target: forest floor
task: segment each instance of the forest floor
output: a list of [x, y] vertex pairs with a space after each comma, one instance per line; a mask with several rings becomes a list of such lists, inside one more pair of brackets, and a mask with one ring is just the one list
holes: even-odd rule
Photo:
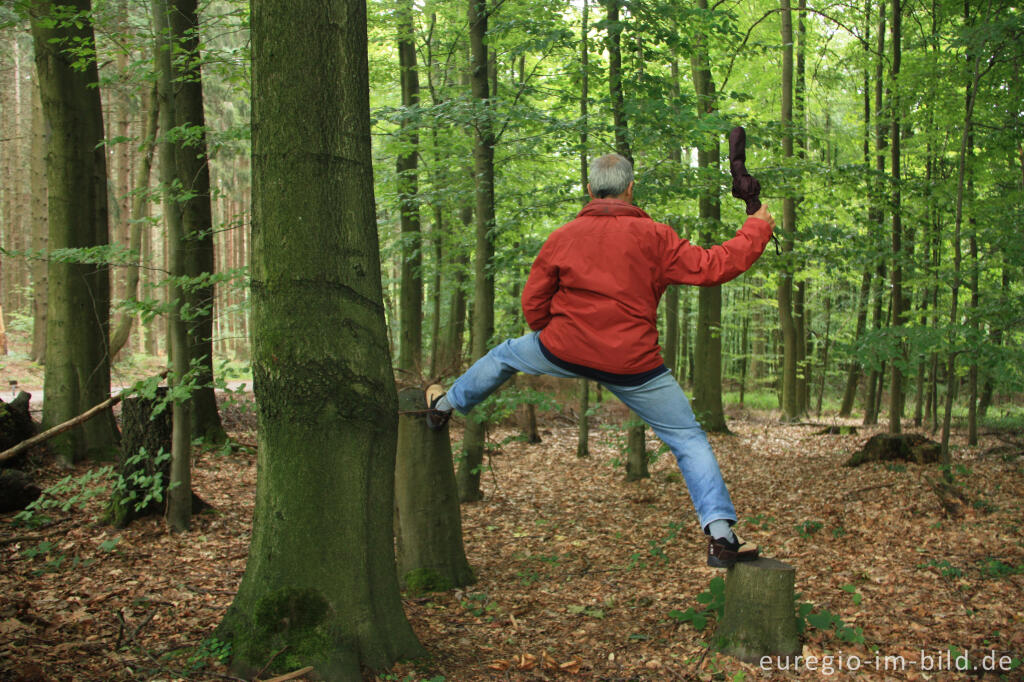
[[[848, 435], [821, 435], [821, 426], [780, 424], [774, 414], [731, 414], [732, 435], [710, 435], [740, 516], [739, 531], [762, 546], [762, 553], [795, 565], [798, 599], [807, 615], [802, 660], [746, 664], [708, 650], [716, 618], [703, 610], [724, 572], [705, 566], [705, 544], [672, 456], [659, 456], [646, 481], [624, 483], [615, 429], [593, 429], [590, 459], [576, 458], [576, 429], [564, 417], [547, 420], [539, 445], [507, 440], [515, 431], [496, 428], [481, 502], [463, 505], [464, 549], [479, 579], [467, 588], [405, 599], [406, 614], [429, 656], [397, 665], [368, 679], [413, 681], [542, 680], [820, 679], [834, 676], [884, 680], [950, 679], [959, 662], [992, 679], [1024, 679], [1024, 526], [1024, 463], [1019, 446], [1006, 447], [1006, 434], [986, 434], [975, 448], [954, 433], [955, 478], [960, 496], [936, 493], [937, 466], [895, 462], [847, 468], [842, 465], [879, 428]], [[11, 682], [62, 680], [232, 680], [213, 632], [238, 588], [247, 557], [256, 473], [255, 454], [243, 450], [195, 452], [192, 486], [213, 508], [196, 517], [190, 533], [171, 535], [160, 519], [139, 520], [122, 531], [99, 523], [104, 494], [51, 514], [51, 525], [34, 528], [16, 525], [12, 514], [0, 516], [0, 677]], [[225, 424], [237, 442], [254, 443], [255, 419], [249, 402], [235, 394], [223, 408]], [[55, 484], [70, 473], [41, 462], [34, 473], [43, 487]], [[72, 481], [90, 472], [82, 466], [71, 473]], [[452, 438], [459, 440], [461, 423], [454, 421]], [[63, 500], [76, 486], [65, 479]]]

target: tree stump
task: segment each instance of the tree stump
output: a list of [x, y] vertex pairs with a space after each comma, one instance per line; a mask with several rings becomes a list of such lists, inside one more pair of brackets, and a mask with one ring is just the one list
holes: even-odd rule
[[41, 495], [41, 491], [28, 474], [15, 469], [0, 469], [0, 514], [24, 509]]
[[724, 612], [715, 634], [715, 646], [722, 652], [748, 663], [757, 663], [765, 656], [780, 657], [795, 656], [801, 653], [795, 606], [795, 568], [775, 559], [761, 558], [750, 562], [738, 562], [728, 570], [726, 578]]
[[[36, 427], [30, 415], [29, 408], [31, 394], [22, 391], [9, 403], [0, 400], [0, 451], [4, 451], [35, 435]], [[16, 466], [24, 460], [25, 454], [20, 454], [3, 463], [7, 466]]]
[[122, 446], [118, 468], [122, 484], [114, 489], [107, 509], [106, 520], [119, 528], [123, 528], [135, 519], [154, 514], [162, 514], [166, 506], [166, 493], [169, 482], [170, 455], [172, 438], [172, 414], [169, 406], [157, 415], [153, 415], [156, 405], [165, 398], [168, 389], [160, 386], [154, 399], [137, 396], [126, 398], [122, 403]]
[[[167, 491], [170, 480], [170, 457], [172, 441], [172, 411], [169, 405], [157, 415], [153, 415], [156, 405], [164, 399], [168, 391], [167, 387], [159, 387], [154, 398], [135, 396], [122, 400], [122, 445], [118, 468], [120, 483], [116, 485], [107, 508], [105, 521], [119, 528], [123, 528], [136, 519], [152, 515], [162, 515], [166, 509]], [[192, 514], [198, 513], [209, 506], [193, 492], [192, 497]]]
[[920, 464], [939, 462], [941, 447], [939, 443], [934, 442], [919, 434], [913, 433], [907, 433], [898, 435], [878, 434], [870, 438], [865, 444], [863, 449], [853, 454], [844, 466], [854, 467], [866, 462], [889, 461], [900, 460], [914, 462]]
[[630, 482], [650, 477], [646, 447], [646, 425], [631, 411], [628, 426], [628, 452], [625, 467], [626, 472], [625, 481]]
[[[474, 582], [473, 572], [466, 558], [463, 543], [459, 500], [448, 428], [435, 431], [429, 430], [422, 414], [403, 415], [399, 419], [395, 477], [395, 524], [397, 572], [400, 584], [413, 593], [449, 589]], [[404, 411], [420, 411], [425, 409], [424, 393], [419, 389], [404, 389], [399, 392], [399, 410]]]

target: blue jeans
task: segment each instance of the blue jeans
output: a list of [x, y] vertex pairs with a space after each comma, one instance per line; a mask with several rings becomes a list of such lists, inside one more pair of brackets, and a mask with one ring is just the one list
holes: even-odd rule
[[[686, 396], [672, 375], [666, 372], [639, 386], [603, 385], [648, 424], [673, 453], [687, 486], [702, 528], [716, 520], [736, 521], [735, 511], [715, 457], [705, 434], [694, 414]], [[576, 374], [551, 363], [541, 352], [536, 331], [521, 337], [504, 341], [475, 363], [453, 383], [446, 397], [456, 411], [465, 414], [518, 372], [534, 375], [542, 374], [565, 378], [579, 378]]]

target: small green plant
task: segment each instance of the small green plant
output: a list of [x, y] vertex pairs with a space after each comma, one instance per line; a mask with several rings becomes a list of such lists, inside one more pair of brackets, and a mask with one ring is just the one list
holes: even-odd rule
[[231, 656], [232, 646], [230, 642], [223, 641], [215, 637], [210, 637], [203, 640], [187, 660], [187, 671], [191, 673], [197, 672], [203, 668], [211, 662], [226, 663]]
[[161, 471], [163, 463], [171, 459], [171, 454], [160, 448], [152, 460], [152, 466], [145, 466], [150, 457], [144, 447], [126, 460], [124, 469], [130, 472], [127, 476], [113, 475], [113, 493], [119, 504], [126, 506], [132, 503], [135, 511], [142, 511], [152, 502], [163, 502], [164, 486], [164, 477]]
[[113, 538], [113, 539], [102, 541], [99, 546], [99, 549], [104, 552], [113, 552], [116, 548], [120, 541], [120, 538]]
[[803, 523], [798, 525], [796, 529], [801, 538], [808, 539], [810, 536], [819, 531], [825, 526], [821, 521], [804, 521]]
[[759, 512], [756, 516], [744, 517], [744, 521], [747, 525], [764, 530], [769, 530], [771, 525], [775, 521], [774, 517]]
[[979, 497], [978, 499], [974, 500], [972, 504], [973, 508], [985, 514], [990, 514], [998, 511], [998, 507], [988, 500]]
[[540, 580], [540, 575], [534, 570], [529, 570], [525, 571], [518, 571], [516, 574], [521, 585], [528, 586]]
[[839, 588], [851, 595], [851, 599], [854, 605], [860, 605], [862, 601], [863, 597], [857, 590], [857, 587], [851, 584], [846, 584], [848, 585], [843, 585]]
[[725, 580], [719, 576], [710, 580], [709, 589], [697, 595], [697, 600], [702, 606], [698, 610], [690, 607], [685, 611], [673, 610], [667, 616], [680, 623], [689, 622], [695, 630], [701, 631], [707, 626], [710, 617], [721, 618], [724, 612], [725, 598]]
[[824, 631], [831, 631], [840, 641], [850, 644], [863, 644], [865, 640], [863, 634], [863, 629], [859, 627], [854, 627], [846, 624], [839, 615], [833, 613], [827, 609], [822, 609], [814, 614], [813, 605], [809, 603], [801, 603], [798, 608], [798, 627], [801, 632], [805, 631], [808, 626]]
[[937, 560], [933, 559], [926, 563], [918, 565], [918, 568], [933, 568], [937, 569], [943, 578], [949, 580], [953, 580], [964, 576], [963, 570], [953, 565], [947, 560]]
[[982, 575], [988, 578], [1004, 578], [1013, 575], [1024, 573], [1024, 567], [1008, 564], [996, 558], [990, 557], [983, 560], [980, 568]]
[[888, 462], [884, 464], [884, 468], [888, 471], [893, 472], [902, 473], [907, 471], [907, 468], [904, 464], [896, 462]]
[[574, 614], [580, 614], [597, 619], [603, 619], [605, 615], [605, 611], [603, 609], [593, 606], [571, 605], [567, 607], [567, 612]]
[[108, 491], [108, 480], [113, 474], [113, 467], [105, 466], [97, 469], [87, 471], [79, 477], [68, 475], [44, 490], [42, 494], [14, 517], [16, 523], [35, 527], [51, 521], [46, 512], [56, 510], [66, 513], [73, 508], [84, 509], [89, 500]]
[[472, 593], [468, 594], [462, 599], [460, 603], [463, 608], [475, 617], [483, 617], [499, 609], [497, 603], [488, 599], [487, 593]]
[[[41, 566], [33, 570], [32, 574], [36, 576], [59, 571], [68, 557], [62, 552], [55, 551], [55, 544], [48, 541], [41, 541], [34, 546], [21, 551], [22, 556], [28, 559], [41, 561]], [[77, 567], [81, 565], [88, 565], [92, 561], [84, 562], [75, 557], [72, 563], [72, 567]]]
[[649, 555], [657, 559], [663, 564], [667, 564], [670, 560], [665, 552], [665, 547], [673, 540], [677, 537], [682, 528], [682, 524], [677, 522], [669, 522], [668, 527], [669, 531], [667, 536], [661, 539], [648, 541], [649, 548], [648, 551]]

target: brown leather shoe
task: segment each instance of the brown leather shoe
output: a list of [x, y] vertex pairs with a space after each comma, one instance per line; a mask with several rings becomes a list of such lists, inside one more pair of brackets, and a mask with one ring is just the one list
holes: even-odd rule
[[438, 384], [431, 384], [425, 391], [425, 397], [428, 410], [426, 417], [426, 423], [429, 429], [436, 431], [442, 430], [447, 423], [451, 415], [451, 410], [445, 411], [435, 409], [436, 404], [446, 393], [443, 387]]
[[708, 538], [708, 566], [718, 568], [730, 568], [738, 561], [752, 561], [757, 559], [759, 555], [759, 549], [756, 544], [744, 542], [739, 536], [734, 533], [736, 541], [732, 542], [722, 538]]

